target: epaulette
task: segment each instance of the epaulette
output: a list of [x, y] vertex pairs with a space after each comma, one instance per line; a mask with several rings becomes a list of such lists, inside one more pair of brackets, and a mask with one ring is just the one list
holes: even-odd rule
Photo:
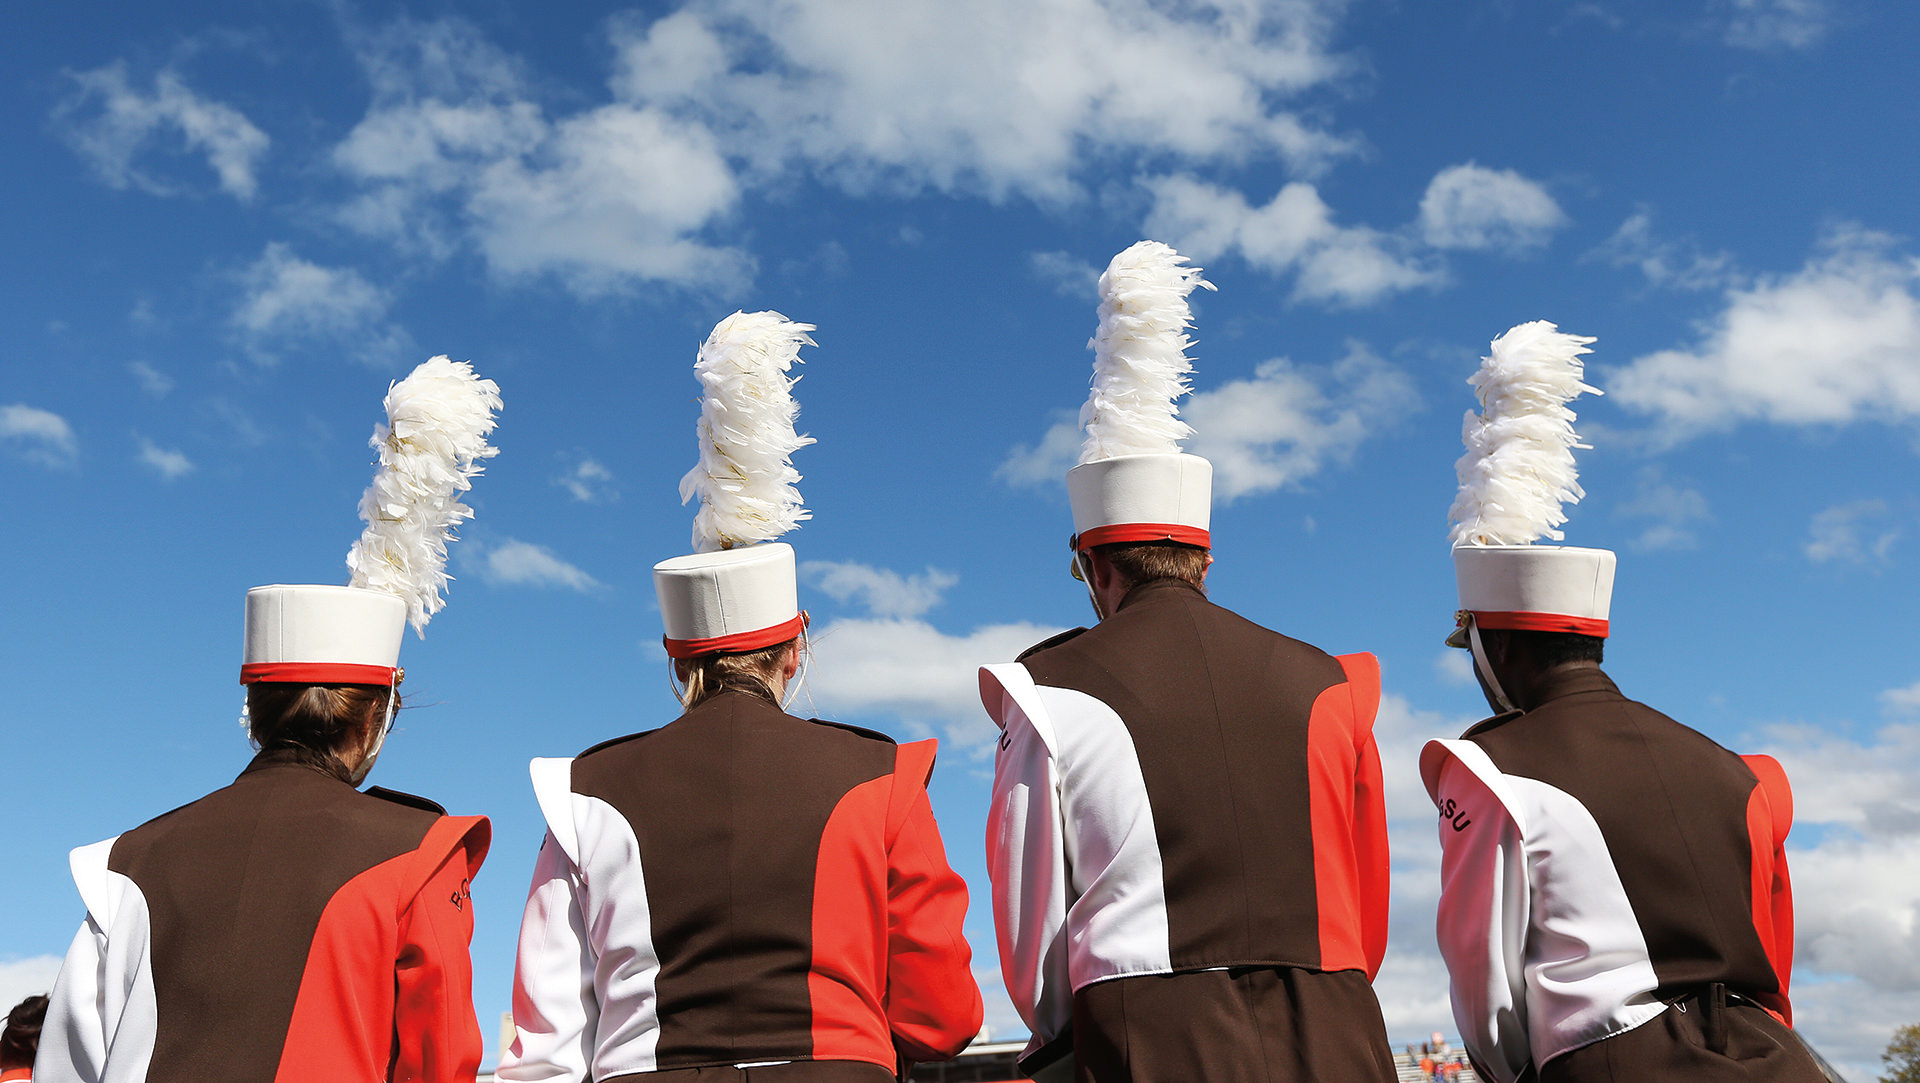
[[1022, 661], [1039, 652], [1064, 643], [1088, 631], [1087, 627], [1077, 627], [1058, 634], [1030, 647], [1018, 656], [1017, 661]]
[[847, 731], [862, 737], [880, 741], [890, 745], [896, 744], [895, 740], [885, 733], [844, 723], [815, 718], [807, 720], [813, 724], [831, 727]]
[[621, 736], [609, 739], [580, 752], [576, 758], [581, 758], [618, 745], [645, 737], [659, 731], [655, 729]]
[[426, 798], [377, 786], [362, 791], [365, 795], [393, 803], [435, 813], [441, 815], [447, 815], [444, 807]]
[[1490, 717], [1474, 725], [1462, 734], [1463, 739], [1487, 732], [1522, 716], [1526, 713], [1518, 708]]

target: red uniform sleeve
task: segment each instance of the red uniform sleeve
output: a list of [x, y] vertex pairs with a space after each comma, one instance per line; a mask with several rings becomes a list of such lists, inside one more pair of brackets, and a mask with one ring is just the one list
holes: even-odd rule
[[1380, 673], [1377, 659], [1369, 653], [1339, 657], [1351, 690], [1356, 751], [1353, 803], [1353, 846], [1358, 876], [1362, 943], [1369, 980], [1377, 976], [1387, 946], [1390, 905], [1391, 864], [1381, 763], [1373, 731], [1381, 693]]
[[[395, 1046], [389, 1077], [395, 1083], [473, 1083], [484, 1049], [473, 1006], [470, 949], [473, 926], [470, 880], [478, 871], [490, 845], [490, 825], [484, 817], [449, 817], [436, 824], [420, 851], [441, 858], [401, 919], [396, 973]], [[430, 845], [441, 831], [453, 836], [451, 845]]]
[[926, 790], [937, 742], [929, 740], [901, 746], [897, 754], [893, 798], [889, 807], [888, 946], [886, 1013], [899, 1056], [912, 1061], [951, 1060], [978, 1033], [983, 1017], [982, 999], [970, 969], [971, 951], [962, 931], [967, 908], [966, 883], [950, 868]]
[[1793, 804], [1790, 785], [1781, 765], [1770, 756], [1756, 754], [1741, 757], [1759, 782], [1749, 800], [1748, 817], [1753, 869], [1752, 895], [1755, 927], [1775, 972], [1779, 984], [1778, 1002], [1765, 1005], [1790, 1026], [1792, 1017], [1789, 996], [1794, 940], [1794, 920], [1791, 885], [1784, 843], [1791, 829]]

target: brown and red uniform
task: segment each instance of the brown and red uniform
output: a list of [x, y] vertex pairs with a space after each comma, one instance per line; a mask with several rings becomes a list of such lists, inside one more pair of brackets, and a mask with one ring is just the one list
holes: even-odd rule
[[1378, 666], [1370, 654], [1336, 657], [1237, 617], [1182, 580], [1140, 584], [1098, 626], [1043, 643], [1015, 663], [982, 670], [982, 701], [1002, 729], [987, 843], [1005, 984], [1034, 1035], [1023, 1065], [1036, 1072], [1072, 1052], [1082, 1080], [1393, 1080], [1378, 1003], [1370, 986], [1386, 945], [1389, 866], [1380, 765], [1371, 729], [1379, 698]]
[[1455, 1017], [1480, 1075], [1493, 1081], [1765, 1080], [1817, 1082], [1826, 1078], [1789, 1030], [1793, 913], [1784, 844], [1793, 814], [1785, 772], [1769, 756], [1738, 756], [1684, 725], [1625, 697], [1598, 667], [1560, 672], [1535, 709], [1489, 718], [1459, 740], [1430, 742], [1422, 756], [1422, 776], [1439, 809], [1444, 859], [1437, 935], [1450, 970]]
[[735, 1077], [746, 1067], [792, 1081], [889, 1081], [901, 1061], [948, 1060], [979, 1030], [983, 1010], [962, 931], [966, 886], [948, 865], [926, 792], [935, 742], [897, 745], [879, 733], [791, 716], [760, 696], [723, 691], [663, 728], [607, 742], [571, 760], [535, 760], [534, 783], [548, 825], [522, 926], [514, 998], [516, 1039], [498, 1072], [502, 1080], [706, 1079]]
[[232, 785], [108, 841], [74, 851], [72, 869], [89, 912], [55, 985], [36, 1065], [36, 1078], [46, 1083], [129, 1081], [327, 1083], [342, 1080], [472, 1081], [483, 1049], [471, 1002], [469, 883], [485, 856], [491, 832], [483, 817], [452, 817], [423, 799], [376, 789], [361, 793], [333, 774], [273, 751], [260, 753]]

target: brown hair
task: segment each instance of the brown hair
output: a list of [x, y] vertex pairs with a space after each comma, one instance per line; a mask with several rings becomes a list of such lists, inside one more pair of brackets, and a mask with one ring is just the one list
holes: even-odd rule
[[778, 705], [780, 701], [779, 689], [783, 681], [787, 650], [799, 649], [797, 637], [779, 644], [747, 652], [708, 654], [676, 661], [675, 669], [685, 685], [681, 698], [685, 708], [690, 709], [723, 691], [737, 691], [759, 696]]
[[4, 1030], [0, 1030], [0, 1071], [33, 1066], [49, 1000], [45, 994], [26, 997], [6, 1015]]
[[358, 765], [358, 756], [372, 744], [377, 727], [383, 726], [389, 694], [393, 696], [396, 712], [399, 707], [398, 691], [383, 685], [261, 682], [247, 686], [249, 735], [260, 750], [291, 750], [300, 762], [347, 774]]
[[1100, 553], [1130, 587], [1158, 580], [1173, 579], [1185, 581], [1204, 591], [1204, 577], [1210, 561], [1210, 550], [1171, 541], [1108, 544], [1094, 547], [1094, 551]]

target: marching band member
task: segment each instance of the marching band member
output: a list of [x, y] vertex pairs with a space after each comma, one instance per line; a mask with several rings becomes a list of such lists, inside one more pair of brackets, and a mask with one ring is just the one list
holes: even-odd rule
[[1034, 1036], [1021, 1065], [1037, 1079], [1096, 1081], [1389, 1081], [1396, 1078], [1372, 981], [1386, 949], [1389, 874], [1381, 770], [1372, 730], [1379, 694], [1378, 663], [1367, 653], [1336, 657], [1250, 622], [1209, 600], [1211, 463], [1179, 450], [1191, 429], [1177, 418], [1176, 398], [1188, 391], [1189, 293], [1206, 282], [1173, 248], [1144, 240], [1116, 256], [1102, 278], [1093, 393], [1081, 416], [1088, 437], [1067, 482], [1074, 523], [1073, 574], [1086, 582], [1098, 621], [981, 671], [982, 702], [1001, 730], [987, 843], [1004, 983]]
[[1585, 391], [1582, 357], [1591, 341], [1538, 321], [1509, 329], [1472, 379], [1484, 414], [1468, 413], [1452, 537], [1460, 610], [1450, 645], [1471, 649], [1476, 673], [1495, 715], [1456, 740], [1431, 741], [1421, 756], [1422, 777], [1438, 808], [1443, 860], [1437, 936], [1450, 971], [1454, 1015], [1478, 1073], [1495, 1083], [1621, 1081], [1820, 1081], [1826, 1078], [1789, 1028], [1793, 917], [1784, 843], [1793, 813], [1787, 778], [1770, 756], [1737, 756], [1695, 731], [1623, 695], [1601, 668], [1616, 561], [1608, 550], [1529, 544], [1544, 536], [1561, 541], [1562, 502], [1581, 498], [1571, 449], [1579, 446], [1568, 401]]
[[388, 423], [374, 432], [382, 466], [360, 505], [368, 527], [349, 555], [350, 586], [262, 586], [247, 592], [242, 680], [257, 754], [233, 784], [112, 839], [73, 851], [71, 866], [87, 912], [51, 995], [34, 1077], [44, 1083], [392, 1080], [473, 1081], [483, 1047], [471, 1004], [469, 885], [488, 849], [490, 829], [484, 817], [454, 817], [425, 799], [379, 789], [357, 790], [377, 757], [399, 704], [399, 647], [407, 623], [419, 631], [441, 606], [448, 531], [472, 513], [457, 501], [488, 456], [499, 390], [466, 365], [436, 356], [388, 391]]
[[497, 1074], [501, 1080], [763, 1080], [793, 1083], [880, 1083], [905, 1076], [907, 1062], [950, 1059], [978, 1032], [983, 1012], [962, 930], [967, 889], [946, 861], [927, 795], [936, 742], [897, 745], [878, 732], [785, 714], [782, 700], [803, 659], [806, 616], [797, 606], [794, 550], [773, 540], [805, 519], [789, 454], [812, 440], [795, 435], [789, 370], [813, 327], [764, 311], [723, 319], [700, 349], [695, 371], [704, 388], [699, 463], [682, 483], [683, 500], [699, 497], [694, 553], [654, 567], [667, 650], [682, 686], [683, 714], [665, 727], [605, 742], [571, 759], [535, 759], [530, 774], [547, 825], [521, 929], [513, 1002], [516, 1037]]

